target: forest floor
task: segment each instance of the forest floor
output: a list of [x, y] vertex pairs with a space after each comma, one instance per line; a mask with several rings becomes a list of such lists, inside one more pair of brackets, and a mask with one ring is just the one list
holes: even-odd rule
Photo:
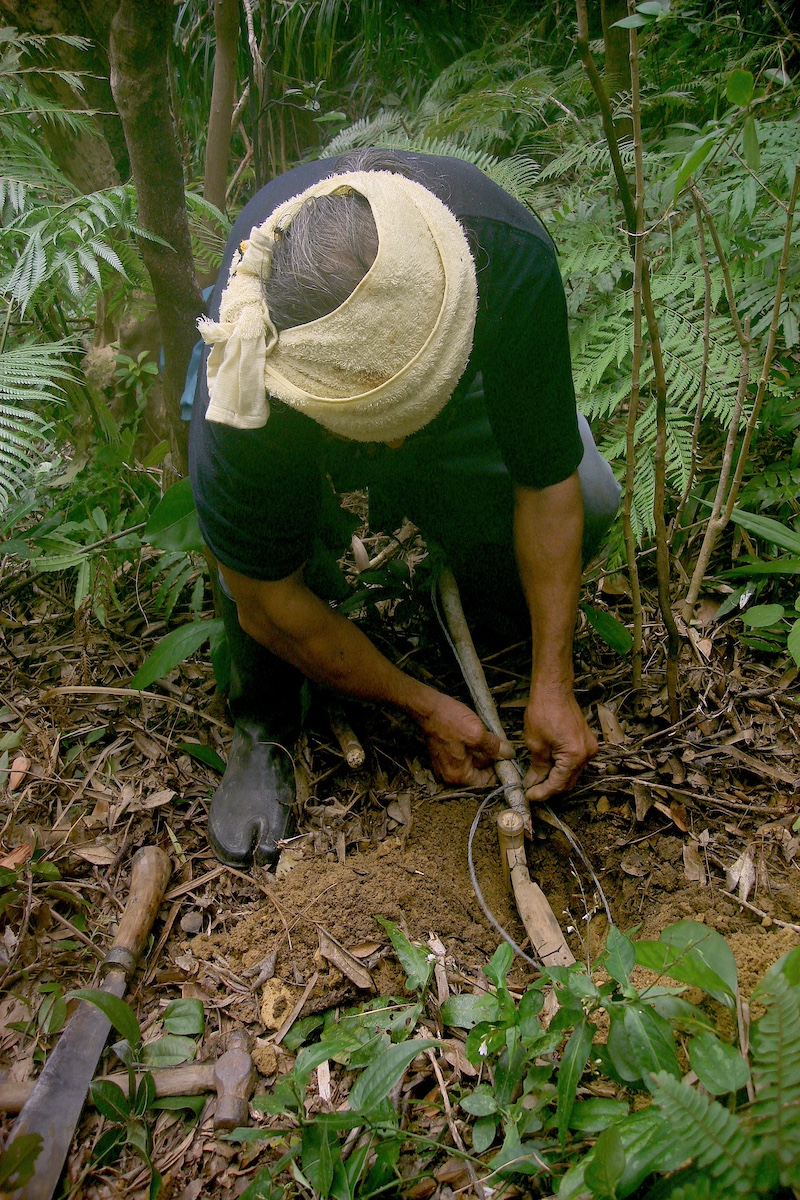
[[[287, 1021], [365, 998], [320, 951], [320, 931], [329, 933], [365, 963], [380, 995], [402, 994], [404, 975], [375, 916], [392, 919], [413, 939], [442, 941], [450, 990], [473, 989], [499, 939], [476, 903], [467, 867], [467, 836], [481, 795], [440, 786], [428, 771], [423, 742], [409, 722], [363, 705], [347, 711], [368, 755], [363, 769], [349, 770], [320, 705], [314, 705], [297, 754], [300, 802], [296, 832], [275, 871], [237, 872], [217, 863], [206, 844], [206, 812], [220, 774], [190, 753], [198, 743], [225, 757], [231, 730], [208, 663], [200, 654], [143, 694], [127, 685], [152, 643], [164, 633], [131, 583], [128, 608], [105, 630], [84, 607], [75, 614], [67, 581], [22, 573], [0, 584], [3, 634], [0, 727], [18, 767], [2, 783], [2, 933], [0, 937], [0, 1067], [7, 1082], [32, 1080], [56, 1040], [40, 1013], [49, 993], [93, 984], [125, 900], [132, 853], [153, 841], [171, 853], [174, 875], [129, 999], [149, 1038], [159, 1031], [165, 1004], [181, 996], [203, 1000], [207, 1027], [197, 1058], [215, 1058], [227, 1030], [243, 1025], [252, 1036], [261, 1092], [293, 1063], [282, 1041]], [[556, 806], [585, 851], [620, 928], [651, 936], [682, 917], [704, 922], [726, 936], [736, 958], [744, 995], [776, 958], [800, 941], [797, 820], [800, 773], [800, 702], [784, 660], [755, 658], [724, 623], [703, 627], [700, 650], [682, 652], [680, 723], [669, 726], [655, 604], [649, 604], [644, 688], [633, 694], [628, 666], [583, 622], [576, 643], [577, 694], [600, 741], [600, 751], [573, 792]], [[270, 1153], [267, 1143], [227, 1143], [212, 1132], [213, 1098], [195, 1120], [177, 1112], [159, 1112], [154, 1127], [154, 1161], [165, 1179], [162, 1197], [239, 1197]], [[604, 945], [607, 921], [597, 888], [563, 835], [537, 820], [528, 859], [578, 958], [594, 960]], [[370, 630], [405, 668], [466, 700], [464, 685], [431, 613], [420, 606], [399, 632], [387, 614], [369, 613]], [[87, 1108], [72, 1146], [66, 1195], [96, 1197], [146, 1195], [147, 1169], [131, 1155], [99, 1171], [88, 1166], [101, 1118]], [[529, 645], [499, 643], [478, 644], [507, 731], [520, 750]], [[502, 881], [492, 807], [478, 827], [474, 851], [477, 876], [491, 912], [518, 942], [526, 936]], [[419, 1197], [473, 1194], [441, 1155], [442, 1170], [403, 1194]], [[631, 608], [620, 580], [594, 576], [591, 601], [627, 621]], [[61, 879], [28, 872], [28, 861], [53, 863]], [[413, 1081], [418, 1095], [437, 1087], [432, 1075]], [[522, 986], [532, 973], [516, 964], [511, 977]], [[721, 597], [713, 594], [703, 602], [709, 619]], [[470, 1065], [455, 1055], [453, 1075]], [[418, 541], [409, 553], [412, 564], [422, 555]], [[511, 1186], [504, 1196], [532, 1194]]]

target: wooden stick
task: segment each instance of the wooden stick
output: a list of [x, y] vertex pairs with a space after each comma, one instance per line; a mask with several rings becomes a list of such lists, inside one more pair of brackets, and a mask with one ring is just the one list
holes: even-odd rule
[[325, 706], [331, 730], [339, 745], [349, 768], [358, 769], [364, 765], [365, 759], [365, 752], [344, 711], [340, 704], [331, 698], [326, 698]]
[[[525, 856], [524, 842], [516, 844], [514, 835], [524, 830], [531, 831], [531, 819], [519, 769], [515, 761], [503, 760], [494, 764], [498, 777], [506, 786], [506, 796], [514, 819], [509, 824], [506, 856], [510, 881], [519, 913], [537, 956], [547, 965], [568, 965], [574, 961], [557, 919], [543, 891], [530, 877]], [[506, 741], [505, 735], [465, 618], [456, 581], [451, 571], [446, 568], [438, 580], [439, 591], [454, 650], [477, 711], [488, 728]]]
[[[473, 642], [462, 607], [456, 580], [449, 568], [445, 568], [437, 581], [443, 609], [454, 651], [477, 712], [488, 729], [507, 741], [494, 700], [488, 688], [482, 666]], [[499, 779], [506, 787], [506, 798], [510, 808], [522, 817], [526, 832], [530, 835], [532, 828], [528, 802], [525, 797], [521, 773], [514, 760], [500, 760], [495, 763], [495, 769]]]

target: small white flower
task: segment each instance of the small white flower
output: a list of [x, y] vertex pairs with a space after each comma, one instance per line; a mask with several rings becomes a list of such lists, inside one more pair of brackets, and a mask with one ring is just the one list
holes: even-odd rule
[[479, 1055], [483, 1057], [487, 1056], [488, 1052], [488, 1048], [487, 1044], [484, 1040], [480, 1045], [478, 1051]]

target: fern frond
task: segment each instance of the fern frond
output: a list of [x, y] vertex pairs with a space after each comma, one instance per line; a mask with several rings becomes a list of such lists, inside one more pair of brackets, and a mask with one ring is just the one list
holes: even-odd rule
[[676, 1141], [684, 1147], [687, 1155], [700, 1167], [705, 1168], [715, 1180], [714, 1193], [716, 1200], [753, 1194], [750, 1154], [751, 1148], [745, 1135], [740, 1120], [715, 1100], [711, 1100], [662, 1071], [657, 1074], [654, 1090], [654, 1100], [669, 1123]]
[[753, 1123], [753, 1133], [759, 1141], [759, 1153], [775, 1155], [780, 1163], [781, 1183], [788, 1187], [800, 1187], [800, 1001], [797, 991], [791, 987], [782, 975], [777, 975], [770, 983], [771, 992], [766, 1013], [753, 1024], [751, 1034], [752, 1075], [756, 1096], [749, 1110]]

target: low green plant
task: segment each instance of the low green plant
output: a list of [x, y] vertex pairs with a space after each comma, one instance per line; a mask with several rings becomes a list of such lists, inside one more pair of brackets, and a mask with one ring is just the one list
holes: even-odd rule
[[[161, 1188], [162, 1178], [152, 1162], [152, 1132], [147, 1117], [148, 1111], [164, 1104], [156, 1100], [155, 1082], [149, 1068], [174, 1066], [194, 1058], [196, 1047], [195, 1037], [203, 1035], [204, 1013], [202, 1002], [196, 999], [179, 999], [168, 1004], [163, 1015], [164, 1034], [147, 1044], [143, 1044], [141, 1030], [133, 1010], [125, 1001], [102, 989], [87, 988], [73, 990], [64, 998], [84, 1000], [98, 1007], [122, 1038], [112, 1047], [128, 1071], [128, 1093], [112, 1080], [94, 1080], [89, 1087], [92, 1103], [109, 1124], [92, 1148], [92, 1163], [99, 1167], [115, 1162], [126, 1145], [144, 1161], [150, 1171], [149, 1197], [154, 1200]], [[187, 1097], [171, 1102], [170, 1107], [188, 1107], [197, 1112], [196, 1098]]]
[[[450, 1105], [470, 1127], [470, 1148], [449, 1150], [469, 1162], [488, 1187], [516, 1174], [537, 1177], [562, 1200], [638, 1196], [691, 1200], [777, 1195], [800, 1180], [800, 947], [769, 969], [753, 995], [765, 1011], [752, 1025], [747, 1046], [734, 957], [723, 937], [708, 927], [688, 920], [670, 927], [656, 940], [634, 940], [611, 927], [597, 977], [583, 964], [548, 968], [521, 995], [507, 985], [514, 952], [504, 942], [485, 969], [490, 991], [452, 996], [440, 1006], [427, 996], [434, 956], [410, 941], [394, 923], [382, 921], [416, 998], [382, 997], [362, 1007], [299, 1021], [285, 1041], [298, 1052], [293, 1068], [254, 1106], [273, 1118], [268, 1129], [234, 1130], [233, 1141], [264, 1141], [285, 1153], [261, 1171], [244, 1195], [250, 1200], [283, 1196], [280, 1174], [290, 1167], [296, 1181], [324, 1199], [361, 1200], [405, 1183], [398, 1166], [402, 1142], [414, 1143], [423, 1175], [432, 1171], [441, 1140], [410, 1121], [401, 1129], [390, 1095], [415, 1057], [442, 1044], [440, 1039], [413, 1036], [421, 1021], [428, 1031], [432, 1017], [464, 1037], [463, 1053], [478, 1073], [473, 1082], [450, 1087]], [[325, 1061], [354, 1074], [347, 1108], [309, 1116], [305, 1100], [312, 1071]], [[709, 1000], [727, 1010], [731, 1038], [720, 1032]], [[633, 983], [636, 966], [654, 972], [652, 984]], [[698, 1005], [685, 999], [686, 988], [700, 989], [706, 998]]]

